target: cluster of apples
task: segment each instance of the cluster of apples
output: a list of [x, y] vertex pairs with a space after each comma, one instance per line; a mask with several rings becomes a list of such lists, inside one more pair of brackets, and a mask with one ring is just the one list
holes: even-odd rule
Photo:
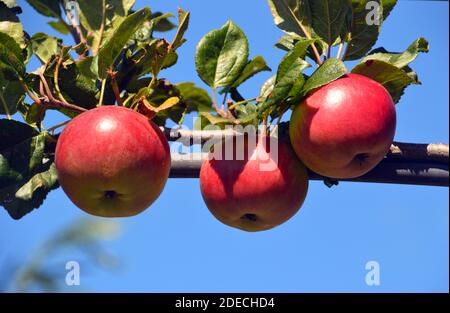
[[[224, 224], [248, 231], [258, 231], [270, 229], [285, 222], [298, 212], [307, 195], [308, 183], [307, 168], [325, 177], [344, 179], [361, 176], [376, 166], [386, 154], [393, 140], [396, 126], [396, 115], [394, 103], [390, 95], [382, 85], [366, 77], [354, 74], [349, 74], [312, 92], [294, 109], [290, 123], [290, 144], [268, 136], [258, 136], [255, 145], [247, 145], [242, 158], [208, 158], [202, 165], [200, 176], [200, 186], [203, 198], [211, 213]], [[120, 217], [136, 215], [151, 205], [161, 193], [168, 178], [170, 169], [170, 150], [166, 139], [158, 127], [144, 115], [122, 107], [112, 106], [103, 106], [84, 113], [73, 119], [60, 135], [56, 149], [55, 160], [60, 185], [75, 205], [93, 215], [108, 217]], [[233, 138], [231, 143], [222, 143], [237, 147], [238, 138]], [[275, 144], [277, 154], [270, 153]]]

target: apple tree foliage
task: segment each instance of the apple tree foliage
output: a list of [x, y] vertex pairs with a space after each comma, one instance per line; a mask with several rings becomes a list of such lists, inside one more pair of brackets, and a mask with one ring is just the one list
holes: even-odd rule
[[[273, 125], [279, 122], [284, 113], [300, 102], [311, 91], [332, 82], [349, 72], [344, 61], [361, 60], [350, 72], [367, 76], [381, 83], [391, 94], [395, 102], [399, 101], [405, 90], [410, 84], [420, 84], [419, 78], [409, 65], [421, 52], [428, 52], [428, 42], [423, 38], [417, 39], [402, 53], [388, 51], [384, 48], [372, 49], [378, 38], [383, 23], [396, 5], [396, 0], [378, 0], [378, 6], [372, 8], [368, 0], [267, 0], [276, 26], [286, 34], [274, 45], [286, 51], [275, 72], [262, 86], [260, 94], [251, 99], [245, 99], [238, 90], [252, 76], [264, 71], [271, 71], [262, 56], [249, 57], [249, 43], [243, 31], [232, 21], [206, 34], [196, 46], [195, 65], [200, 78], [212, 91], [207, 91], [191, 82], [178, 82], [162, 76], [164, 69], [175, 66], [187, 32], [190, 13], [179, 8], [177, 16], [145, 8], [133, 10], [134, 0], [26, 0], [36, 11], [48, 18], [48, 25], [61, 34], [60, 38], [40, 32], [31, 34], [24, 30], [20, 20], [22, 9], [14, 0], [0, 0], [0, 204], [16, 220], [42, 205], [48, 193], [59, 186], [53, 160], [59, 125], [46, 129], [41, 125], [48, 110], [56, 110], [70, 118], [100, 105], [121, 105], [146, 114], [162, 127], [169, 121], [180, 124], [187, 113], [198, 112], [198, 118], [195, 127], [258, 124], [269, 121]], [[31, 57], [36, 57], [42, 64], [38, 69], [30, 69], [28, 64]], [[160, 38], [160, 34], [175, 29], [172, 39]], [[223, 96], [223, 103], [217, 103], [217, 93]], [[71, 34], [75, 43], [71, 45], [67, 43]], [[370, 14], [375, 18], [372, 24], [367, 21]], [[330, 52], [338, 50], [337, 56], [333, 57]], [[309, 68], [311, 75], [303, 73]]]

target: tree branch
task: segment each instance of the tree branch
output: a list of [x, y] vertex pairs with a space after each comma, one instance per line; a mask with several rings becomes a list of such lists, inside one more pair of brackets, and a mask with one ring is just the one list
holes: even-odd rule
[[[384, 160], [375, 168], [364, 176], [344, 181], [401, 184], [435, 186], [449, 186], [449, 146], [444, 144], [418, 144], [394, 142]], [[183, 129], [172, 129], [160, 127], [164, 134], [169, 141], [176, 141], [186, 146], [208, 142], [212, 143], [226, 138], [230, 138], [241, 134], [231, 129], [215, 131], [194, 131]], [[202, 162], [208, 154], [197, 153], [192, 154], [176, 154], [172, 155], [172, 167], [170, 177], [175, 178], [198, 178]], [[286, 124], [281, 123], [279, 135], [284, 141], [288, 139], [286, 132]], [[327, 178], [310, 171], [309, 174], [311, 180], [327, 180]]]
[[[391, 159], [387, 157], [370, 172], [358, 178], [342, 180], [344, 182], [358, 182], [375, 183], [398, 184], [449, 187], [449, 168], [448, 163], [444, 163], [428, 161], [410, 161], [408, 160], [400, 162]], [[173, 154], [170, 176], [172, 178], [198, 178], [203, 160], [207, 157], [207, 153], [195, 153], [191, 154]], [[310, 180], [321, 181], [331, 180], [308, 170]]]

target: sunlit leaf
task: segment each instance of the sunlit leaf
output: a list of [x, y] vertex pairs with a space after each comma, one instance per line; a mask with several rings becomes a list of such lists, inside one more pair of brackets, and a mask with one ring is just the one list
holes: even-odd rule
[[229, 86], [237, 79], [247, 63], [248, 57], [248, 43], [245, 34], [230, 20], [220, 29], [212, 31], [202, 38], [197, 47], [195, 60], [197, 72], [201, 79], [208, 85], [213, 88]]

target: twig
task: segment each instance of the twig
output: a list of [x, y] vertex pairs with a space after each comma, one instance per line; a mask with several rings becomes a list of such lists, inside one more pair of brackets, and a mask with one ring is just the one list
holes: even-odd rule
[[99, 107], [103, 105], [104, 95], [106, 84], [107, 79], [106, 78], [101, 81], [101, 88], [99, 102], [97, 106]]
[[40, 104], [44, 104], [47, 107], [59, 108], [63, 108], [76, 112], [81, 113], [87, 111], [87, 109], [78, 106], [65, 102], [63, 102], [54, 98], [46, 80], [46, 79], [40, 68], [36, 71], [40, 78], [44, 88], [47, 99], [44, 99], [44, 103], [40, 102]]
[[0, 101], [2, 104], [3, 108], [5, 112], [5, 114], [8, 120], [11, 120], [12, 118], [8, 107], [2, 93], [0, 93]]
[[19, 77], [19, 81], [22, 87], [30, 98], [36, 103], [39, 104], [41, 104], [41, 101], [35, 93], [31, 91], [21, 77], [20, 79]]
[[275, 134], [278, 130], [279, 125], [282, 119], [282, 118], [286, 112], [287, 111], [286, 109], [282, 109], [282, 111], [281, 109], [275, 125], [273, 129], [270, 134], [270, 136], [274, 136]]
[[343, 50], [344, 44], [342, 41], [339, 46], [338, 52], [337, 55], [337, 59], [340, 59], [341, 57], [342, 52]]
[[58, 98], [63, 102], [67, 103], [66, 99], [65, 99], [60, 90], [59, 83], [59, 70], [61, 65], [63, 61], [63, 57], [61, 56], [60, 56], [56, 65], [54, 73], [54, 81], [55, 89], [57, 93]]
[[120, 95], [120, 90], [116, 80], [116, 72], [109, 70], [108, 73], [111, 78], [111, 83], [114, 94], [117, 102], [120, 106], [124, 106], [123, 102]]
[[212, 97], [213, 105], [216, 111], [221, 117], [226, 118], [229, 116], [222, 110], [218, 107], [216, 93], [216, 91], [213, 87], [212, 92]]
[[51, 132], [55, 130], [68, 124], [71, 120], [69, 120], [64, 122], [63, 122], [56, 125], [47, 129], [48, 132]]

